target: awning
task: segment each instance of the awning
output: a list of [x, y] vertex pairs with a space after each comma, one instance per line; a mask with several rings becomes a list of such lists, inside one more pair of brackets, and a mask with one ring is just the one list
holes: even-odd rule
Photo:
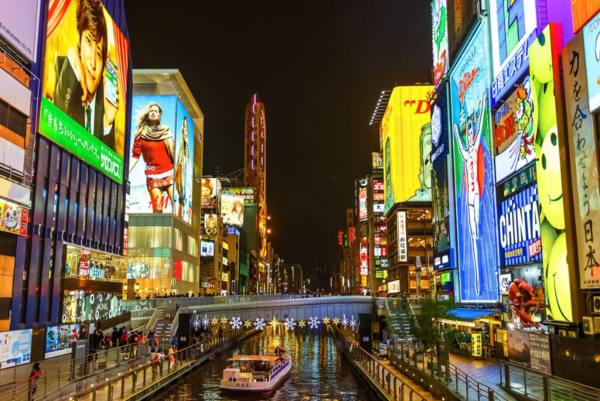
[[450, 319], [455, 319], [461, 321], [472, 322], [476, 319], [486, 316], [494, 314], [499, 312], [496, 310], [492, 310], [466, 309], [458, 308], [460, 309], [455, 309], [448, 311], [449, 316], [450, 315], [454, 315], [454, 318], [450, 316]]

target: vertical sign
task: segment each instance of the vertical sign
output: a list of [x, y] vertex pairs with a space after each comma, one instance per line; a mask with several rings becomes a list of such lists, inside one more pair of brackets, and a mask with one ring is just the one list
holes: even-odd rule
[[572, 162], [571, 178], [572, 190], [574, 198], [574, 220], [577, 239], [577, 250], [579, 255], [580, 283], [582, 289], [600, 288], [600, 253], [596, 254], [600, 249], [600, 196], [597, 153], [593, 119], [590, 109], [586, 77], [587, 71], [584, 53], [584, 30], [566, 45], [563, 51], [563, 65], [567, 118], [568, 137], [570, 141], [569, 151]]
[[432, 28], [433, 50], [433, 64], [434, 84], [436, 88], [448, 72], [449, 66], [448, 33], [447, 0], [434, 0], [431, 2], [432, 14]]
[[367, 276], [369, 267], [368, 252], [367, 238], [363, 237], [361, 242], [360, 253], [360, 275], [363, 276]]
[[359, 220], [362, 221], [366, 220], [368, 218], [367, 199], [367, 188], [361, 188], [359, 191]]
[[[595, 15], [583, 29], [583, 37], [585, 52], [581, 55], [585, 54], [588, 89], [590, 112], [595, 112], [600, 106], [600, 81], [598, 78], [600, 75], [600, 13]], [[586, 79], [582, 77], [581, 80]]]
[[406, 217], [406, 211], [399, 211], [397, 214], [397, 228], [398, 248], [399, 262], [407, 262], [407, 240]]

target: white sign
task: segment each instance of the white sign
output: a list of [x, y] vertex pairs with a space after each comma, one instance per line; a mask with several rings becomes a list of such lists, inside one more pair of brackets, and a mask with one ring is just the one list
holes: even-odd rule
[[388, 284], [388, 293], [396, 293], [400, 292], [400, 281], [398, 280], [394, 280], [396, 281], [390, 281]]
[[0, 362], [2, 362], [2, 368], [5, 368], [17, 365], [25, 364], [31, 362], [31, 355], [32, 333], [31, 328], [26, 330], [21, 330], [4, 332], [0, 333]]
[[397, 214], [397, 228], [398, 248], [399, 262], [406, 262], [408, 257], [407, 253], [407, 239], [406, 216], [406, 211], [399, 211]]
[[37, 43], [39, 23], [40, 0], [0, 0], [0, 35], [24, 56], [31, 61], [35, 62], [37, 55]]

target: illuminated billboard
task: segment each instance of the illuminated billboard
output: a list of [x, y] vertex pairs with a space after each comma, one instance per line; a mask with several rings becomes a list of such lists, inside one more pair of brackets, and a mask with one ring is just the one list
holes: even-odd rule
[[256, 206], [255, 188], [251, 187], [226, 187], [221, 190], [222, 195], [229, 195], [243, 198], [245, 206]]
[[570, 159], [578, 162], [571, 165], [571, 182], [574, 201], [574, 225], [576, 233], [579, 267], [580, 285], [582, 289], [595, 289], [600, 288], [600, 264], [596, 258], [600, 258], [600, 187], [597, 148], [597, 138], [595, 134], [593, 118], [590, 109], [586, 77], [587, 71], [586, 58], [584, 58], [584, 32], [580, 32], [574, 39], [569, 42], [563, 50], [563, 65], [569, 67], [563, 69], [568, 137], [570, 141], [569, 152]]
[[388, 293], [396, 293], [400, 292], [400, 281], [398, 280], [393, 280], [395, 281], [390, 281], [388, 284]]
[[221, 184], [219, 180], [212, 178], [203, 178], [202, 182], [201, 203], [202, 209], [218, 209], [219, 207], [221, 192]]
[[379, 170], [383, 169], [383, 156], [382, 152], [372, 152], [372, 166], [373, 170]]
[[451, 106], [451, 118], [453, 141], [456, 205], [457, 246], [460, 269], [460, 278], [461, 302], [489, 302], [499, 300], [496, 231], [496, 206], [491, 148], [489, 94], [490, 76], [488, 54], [487, 29], [485, 19], [476, 30], [471, 40], [458, 60], [450, 78]]
[[368, 247], [367, 238], [363, 237], [361, 241], [359, 253], [360, 265], [360, 275], [363, 276], [368, 276], [369, 272], [369, 264]]
[[213, 239], [215, 239], [218, 233], [218, 214], [205, 214], [204, 216], [203, 237]]
[[221, 215], [223, 219], [223, 224], [239, 226], [243, 226], [244, 218], [244, 198], [235, 196], [221, 194]]
[[434, 0], [431, 2], [432, 14], [433, 64], [433, 68], [434, 84], [436, 88], [448, 72], [449, 66], [448, 31], [447, 0]]
[[358, 194], [358, 200], [359, 204], [358, 209], [358, 213], [359, 221], [364, 221], [368, 218], [367, 199], [367, 188], [360, 188]]
[[133, 108], [130, 139], [131, 155], [129, 180], [131, 184], [130, 201], [130, 213], [173, 213], [191, 225], [193, 170], [192, 160], [194, 141], [194, 123], [177, 96], [144, 95], [133, 97]]
[[576, 33], [597, 13], [600, 11], [600, 0], [571, 0], [572, 6], [573, 32]]
[[6, 200], [0, 199], [0, 231], [20, 235], [27, 235], [27, 225], [29, 217], [29, 209]]
[[37, 53], [40, 6], [40, 0], [19, 0], [18, 2], [13, 0], [0, 0], [0, 9], [2, 12], [0, 15], [0, 35], [29, 60], [35, 62], [37, 58]]
[[404, 211], [397, 211], [397, 227], [398, 249], [398, 260], [401, 262], [406, 262], [408, 259], [407, 231], [407, 213]]
[[507, 91], [513, 88], [516, 80], [526, 72], [528, 65], [528, 46], [535, 38], [535, 30], [537, 26], [537, 19], [536, 0], [490, 0], [491, 47], [492, 51], [493, 73], [494, 80], [492, 84], [492, 104], [496, 103]]
[[117, 182], [122, 184], [123, 174], [124, 147], [126, 131], [126, 109], [129, 44], [102, 4], [100, 0], [81, 0], [55, 4], [49, 8], [47, 22], [44, 72], [39, 128], [39, 132]]
[[[559, 51], [562, 26], [550, 23], [530, 47], [530, 75], [532, 87], [536, 89], [534, 107], [537, 103], [539, 113], [536, 136], [536, 169], [541, 218], [541, 231], [544, 273], [545, 293], [547, 297], [547, 315], [550, 320], [572, 321], [569, 269], [567, 259], [567, 234], [565, 228], [565, 217], [561, 176], [560, 148], [557, 121], [557, 103], [555, 94], [560, 93]], [[555, 80], [559, 83], [555, 89]]]
[[455, 223], [454, 208], [450, 206], [454, 204], [454, 193], [451, 189], [452, 176], [451, 137], [449, 131], [448, 87], [446, 83], [438, 89], [438, 94], [432, 105], [431, 125], [432, 129], [432, 196], [434, 243], [434, 269], [446, 268], [455, 266]]
[[433, 86], [419, 86], [397, 87], [393, 90], [384, 116], [381, 123], [384, 143], [383, 157], [384, 164], [385, 213], [396, 203], [408, 201], [431, 201], [431, 145], [430, 106], [427, 99], [433, 90]]
[[536, 160], [536, 153], [535, 149], [536, 141], [538, 113], [535, 109], [534, 104], [535, 88], [532, 88], [531, 80], [528, 75], [509, 96], [505, 102], [500, 103], [493, 115], [496, 182], [498, 183], [504, 180], [509, 176], [524, 168]]
[[582, 29], [585, 49], [585, 58], [587, 74], [587, 88], [589, 99], [589, 108], [592, 113], [600, 108], [600, 22], [600, 13], [593, 17], [591, 21]]
[[201, 252], [200, 252], [202, 257], [213, 257], [214, 255], [214, 242], [212, 241], [203, 241], [205, 240], [201, 241]]

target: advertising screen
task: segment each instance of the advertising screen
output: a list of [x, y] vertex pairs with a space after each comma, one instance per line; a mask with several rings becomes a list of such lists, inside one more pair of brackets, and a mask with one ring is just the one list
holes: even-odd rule
[[433, 214], [434, 246], [434, 269], [446, 268], [454, 266], [455, 232], [452, 228], [454, 224], [454, 208], [450, 206], [454, 204], [454, 194], [449, 184], [452, 180], [451, 170], [452, 166], [452, 160], [450, 150], [451, 136], [448, 135], [448, 127], [449, 117], [447, 84], [443, 84], [438, 90], [438, 95], [432, 106], [431, 124], [432, 132], [432, 192]]
[[221, 194], [221, 215], [223, 220], [223, 224], [239, 226], [243, 226], [244, 218], [244, 198], [235, 196]]
[[219, 180], [212, 178], [202, 178], [202, 209], [218, 209], [219, 207], [221, 192], [221, 184]]
[[93, 321], [104, 320], [123, 314], [121, 294], [115, 294], [107, 292], [89, 291], [80, 290], [74, 291], [65, 290], [63, 295], [62, 316], [62, 323], [83, 323]]
[[532, 86], [530, 77], [528, 75], [509, 96], [505, 102], [501, 103], [492, 114], [493, 118], [494, 136], [496, 183], [500, 182], [536, 160], [535, 146], [539, 114], [534, 112], [534, 97], [537, 93]]
[[131, 156], [129, 180], [131, 184], [130, 203], [130, 213], [173, 213], [191, 225], [193, 169], [192, 161], [194, 138], [194, 123], [177, 96], [146, 95], [133, 97], [133, 107], [130, 142], [131, 146]]
[[80, 339], [80, 328], [79, 324], [70, 324], [72, 325], [51, 326], [47, 327], [46, 333], [45, 352], [45, 357], [46, 359], [72, 353], [71, 344]]
[[255, 192], [255, 188], [251, 187], [226, 187], [221, 190], [222, 195], [229, 195], [243, 198], [245, 206], [255, 206], [256, 204]]
[[563, 69], [565, 88], [566, 112], [568, 135], [570, 141], [569, 152], [570, 159], [578, 161], [571, 166], [571, 182], [574, 201], [574, 223], [576, 234], [579, 265], [580, 284], [582, 289], [600, 288], [600, 264], [596, 258], [600, 258], [600, 224], [592, 224], [600, 222], [600, 178], [598, 173], [597, 138], [595, 134], [593, 117], [590, 111], [586, 77], [587, 72], [584, 51], [583, 31], [567, 44], [562, 53], [565, 58], [563, 64], [570, 67]]
[[434, 86], [437, 88], [441, 80], [445, 77], [448, 72], [449, 66], [448, 31], [447, 0], [434, 0], [431, 2], [432, 14], [432, 26], [433, 60], [433, 66]]
[[590, 22], [582, 29], [585, 49], [585, 56], [587, 75], [587, 81], [590, 112], [594, 113], [600, 106], [600, 79], [597, 78], [600, 77], [600, 13], [592, 18]]
[[133, 262], [128, 264], [127, 275], [127, 279], [142, 279], [149, 278], [149, 264], [142, 262]]
[[600, 11], [600, 0], [571, 0], [572, 5], [573, 31], [576, 34], [594, 15]]
[[212, 241], [201, 241], [201, 256], [206, 257], [210, 257], [214, 256], [214, 242]]
[[561, 175], [560, 147], [557, 123], [557, 105], [555, 93], [560, 93], [560, 81], [555, 89], [555, 78], [559, 77], [559, 59], [558, 51], [562, 45], [559, 40], [561, 27], [551, 22], [530, 47], [530, 77], [532, 86], [535, 90], [534, 110], [537, 103], [539, 112], [536, 137], [536, 170], [541, 218], [541, 231], [544, 272], [545, 293], [547, 298], [547, 317], [552, 320], [571, 321], [572, 315], [569, 270], [567, 255], [567, 234], [565, 228], [565, 219]]
[[31, 360], [32, 330], [28, 329], [26, 330], [22, 330], [2, 332], [0, 334], [0, 361], [2, 364], [2, 368], [29, 363]]
[[40, 0], [21, 0], [17, 2], [13, 0], [0, 0], [0, 30], [0, 35], [29, 60], [36, 62], [40, 6]]
[[490, 10], [491, 42], [494, 80], [492, 84], [492, 105], [501, 98], [505, 92], [512, 89], [516, 80], [528, 69], [528, 47], [535, 39], [535, 30], [537, 26], [537, 19], [536, 0], [490, 0]]
[[205, 214], [204, 216], [203, 237], [211, 238], [212, 239], [216, 238], [218, 231], [218, 214]]
[[431, 146], [430, 106], [427, 99], [433, 90], [433, 86], [424, 86], [397, 87], [393, 90], [385, 113], [381, 123], [384, 143], [384, 173], [385, 213], [396, 203], [408, 201], [431, 201]]
[[480, 302], [498, 301], [499, 297], [497, 269], [496, 218], [496, 202], [495, 198], [489, 114], [489, 86], [490, 80], [488, 56], [487, 29], [485, 21], [482, 21], [457, 63], [450, 77], [451, 105], [451, 118], [453, 141], [456, 205], [458, 259], [460, 259], [460, 279], [461, 301]]
[[48, 8], [45, 62], [39, 128], [39, 132], [117, 182], [122, 184], [123, 174], [124, 147], [126, 131], [126, 105], [129, 44], [99, 0], [56, 2]]

